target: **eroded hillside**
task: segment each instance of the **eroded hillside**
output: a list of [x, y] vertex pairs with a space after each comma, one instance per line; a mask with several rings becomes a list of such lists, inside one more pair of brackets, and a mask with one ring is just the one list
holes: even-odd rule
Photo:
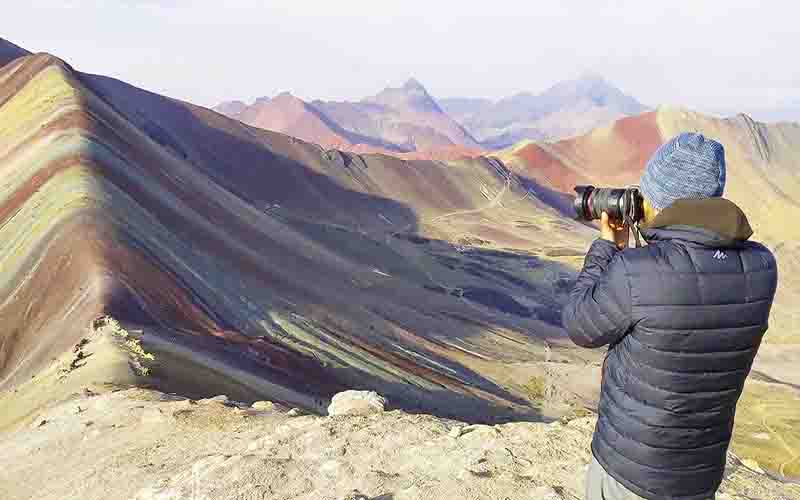
[[[598, 355], [571, 350], [558, 324], [559, 311], [591, 230], [568, 220], [533, 195], [526, 184], [497, 160], [480, 159], [457, 162], [408, 161], [379, 155], [363, 156], [332, 151], [282, 135], [251, 128], [210, 111], [152, 94], [108, 78], [77, 73], [56, 57], [40, 55], [18, 58], [0, 73], [0, 107], [3, 167], [2, 251], [3, 321], [0, 378], [3, 388], [13, 387], [47, 366], [51, 359], [75, 345], [91, 320], [107, 312], [128, 323], [150, 327], [162, 338], [257, 374], [284, 388], [279, 399], [319, 412], [328, 396], [345, 387], [375, 388], [406, 407], [471, 419], [541, 418], [542, 406], [526, 396], [525, 383], [543, 371], [535, 365], [553, 356], [593, 365]], [[582, 399], [568, 392], [562, 403]]]

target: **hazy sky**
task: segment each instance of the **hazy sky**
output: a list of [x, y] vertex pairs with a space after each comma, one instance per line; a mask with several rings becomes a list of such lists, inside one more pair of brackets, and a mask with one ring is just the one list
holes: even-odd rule
[[757, 2], [725, 1], [660, 2], [650, 1], [566, 1], [544, 2], [517, 0], [263, 0], [15, 0], [2, 6], [2, 36], [30, 50], [53, 52], [81, 70], [113, 76], [160, 93], [206, 105], [234, 98], [249, 99], [288, 90], [303, 98], [354, 99], [375, 93], [385, 86], [402, 84], [410, 75], [418, 78], [436, 97], [471, 96], [497, 98], [525, 90], [537, 92], [562, 79], [573, 78], [587, 71], [596, 72], [648, 105], [679, 104], [698, 109], [724, 108], [744, 111], [800, 99], [800, 3], [792, 1]]

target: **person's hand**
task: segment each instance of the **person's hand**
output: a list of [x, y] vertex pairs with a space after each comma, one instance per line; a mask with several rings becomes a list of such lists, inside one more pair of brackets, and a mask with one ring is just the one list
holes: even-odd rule
[[606, 212], [603, 212], [601, 216], [600, 226], [601, 230], [601, 238], [615, 244], [620, 249], [628, 248], [629, 243], [629, 229], [628, 225], [618, 221], [612, 221]]

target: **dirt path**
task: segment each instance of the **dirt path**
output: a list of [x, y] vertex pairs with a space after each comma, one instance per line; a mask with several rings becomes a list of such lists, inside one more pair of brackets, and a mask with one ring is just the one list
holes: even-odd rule
[[402, 228], [391, 233], [389, 237], [394, 237], [398, 234], [406, 232], [410, 230], [415, 226], [421, 227], [427, 224], [437, 224], [446, 219], [457, 216], [481, 213], [497, 207], [506, 193], [510, 188], [512, 180], [512, 174], [508, 174], [505, 180], [505, 184], [501, 190], [485, 205], [479, 208], [462, 210], [455, 211], [439, 215], [429, 219], [423, 219], [408, 224]]

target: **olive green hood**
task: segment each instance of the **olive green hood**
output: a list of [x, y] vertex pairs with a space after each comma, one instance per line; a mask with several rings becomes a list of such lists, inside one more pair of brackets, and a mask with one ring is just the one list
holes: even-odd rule
[[747, 240], [753, 235], [753, 231], [743, 211], [732, 201], [722, 198], [707, 198], [703, 199], [684, 199], [678, 200], [659, 213], [652, 222], [640, 228], [645, 240], [683, 239], [710, 246], [732, 246]]

